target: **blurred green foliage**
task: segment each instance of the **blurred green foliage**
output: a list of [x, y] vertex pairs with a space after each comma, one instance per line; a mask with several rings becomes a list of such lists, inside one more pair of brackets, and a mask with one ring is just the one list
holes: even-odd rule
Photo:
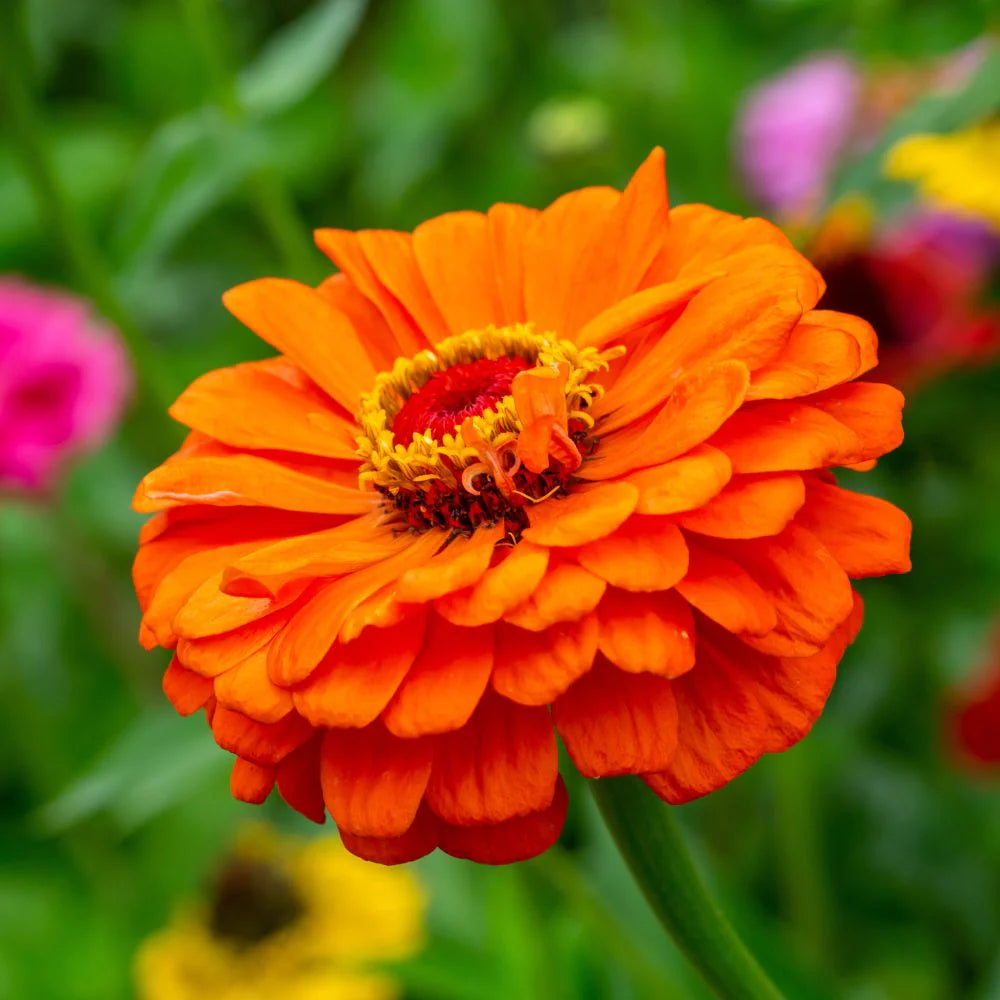
[[[743, 88], [812, 49], [843, 47], [872, 60], [942, 54], [981, 34], [997, 10], [988, 0], [707, 0], [379, 0], [280, 0], [33, 0], [25, 6], [30, 62], [19, 69], [39, 112], [33, 123], [93, 258], [135, 324], [165, 395], [207, 369], [266, 354], [265, 346], [223, 313], [219, 292], [253, 276], [283, 273], [316, 280], [325, 268], [307, 233], [320, 226], [409, 228], [432, 214], [505, 200], [539, 205], [582, 183], [622, 183], [655, 143], [667, 147], [672, 198], [749, 212], [729, 155], [734, 112]], [[941, 721], [949, 690], [983, 658], [1000, 600], [1000, 373], [994, 368], [953, 375], [912, 399], [905, 447], [856, 484], [897, 501], [916, 521], [913, 575], [864, 586], [869, 618], [860, 641], [849, 653], [828, 711], [805, 743], [680, 813], [736, 922], [791, 997], [902, 1000], [1000, 997], [1000, 786], [959, 774], [946, 750]], [[225, 756], [198, 721], [174, 718], [158, 691], [165, 655], [139, 650], [128, 568], [140, 519], [127, 510], [133, 484], [181, 438], [159, 407], [143, 397], [113, 443], [71, 470], [58, 494], [41, 503], [0, 500], [0, 998], [72, 1000], [129, 996], [130, 957], [138, 940], [199, 889], [238, 822], [261, 812], [229, 800]], [[580, 781], [560, 851], [513, 869], [491, 870], [436, 856], [417, 865], [432, 892], [432, 945], [403, 971], [413, 997], [699, 997], [706, 994], [644, 908]], [[22, 138], [13, 127], [0, 136], [0, 269], [92, 293], [22, 156]], [[272, 802], [264, 811], [286, 828], [307, 826]], [[3, 32], [18, 5], [5, 0]], [[870, 168], [845, 183], [870, 183]]]

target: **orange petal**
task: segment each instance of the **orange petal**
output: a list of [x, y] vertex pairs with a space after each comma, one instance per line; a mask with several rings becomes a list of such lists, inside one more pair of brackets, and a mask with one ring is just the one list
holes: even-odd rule
[[426, 617], [422, 609], [394, 626], [369, 629], [352, 641], [335, 643], [320, 665], [302, 686], [294, 689], [292, 695], [296, 709], [315, 726], [356, 728], [366, 726], [375, 720], [390, 701], [417, 657], [424, 642]]
[[212, 695], [213, 691], [211, 681], [185, 668], [175, 656], [166, 669], [162, 681], [163, 692], [180, 716], [188, 716], [201, 709]]
[[768, 399], [787, 399], [807, 395], [853, 379], [874, 367], [877, 361], [875, 332], [867, 321], [853, 315], [823, 310], [813, 310], [805, 315], [774, 359], [754, 372], [747, 400]]
[[[523, 429], [517, 442], [517, 455], [531, 472], [540, 473], [549, 467], [554, 431], [558, 426], [565, 434], [567, 418], [565, 388], [568, 376], [568, 366], [564, 364], [557, 369], [549, 367], [536, 367], [518, 373], [511, 382], [511, 394]], [[558, 463], [575, 469], [580, 463], [580, 455], [570, 440], [575, 456], [573, 463], [563, 462]]]
[[728, 542], [725, 551], [746, 568], [766, 593], [777, 614], [777, 623], [773, 634], [760, 639], [748, 638], [747, 642], [767, 653], [794, 656], [810, 655], [825, 643], [852, 611], [853, 593], [849, 580], [839, 564], [816, 536], [792, 522], [779, 536]]
[[852, 465], [880, 457], [899, 446], [903, 440], [901, 417], [904, 400], [902, 393], [892, 386], [867, 382], [858, 382], [834, 387], [808, 398], [811, 405], [834, 418], [853, 432], [860, 443], [858, 448], [849, 454], [837, 456], [837, 465]]
[[736, 413], [712, 438], [710, 443], [728, 455], [735, 473], [754, 473], [817, 469], [840, 463], [840, 458], [855, 454], [860, 446], [858, 436], [840, 421], [815, 407], [798, 402], [775, 401], [753, 404]]
[[577, 554], [577, 559], [585, 568], [611, 585], [633, 591], [648, 591], [667, 590], [684, 578], [688, 564], [687, 546], [679, 529], [672, 522], [660, 517], [634, 515], [612, 534], [582, 547]]
[[335, 400], [352, 413], [357, 408], [360, 394], [372, 385], [376, 372], [355, 331], [345, 315], [336, 309], [313, 288], [288, 279], [264, 278], [238, 286], [225, 293], [222, 300], [229, 311], [268, 343], [297, 364]]
[[366, 297], [346, 274], [337, 273], [324, 280], [317, 288], [318, 293], [346, 317], [355, 330], [363, 331], [362, 345], [371, 358], [376, 371], [390, 370], [394, 362], [401, 354], [408, 356], [412, 353], [400, 344], [376, 304]]
[[530, 526], [523, 533], [524, 538], [538, 545], [564, 547], [581, 545], [606, 535], [618, 528], [633, 511], [638, 499], [638, 490], [626, 483], [619, 482], [591, 486], [575, 487], [566, 498], [552, 498], [536, 505], [528, 510]]
[[580, 347], [592, 346], [600, 348], [612, 343], [632, 346], [645, 334], [672, 325], [691, 298], [720, 274], [709, 272], [688, 279], [666, 282], [639, 291], [611, 304], [585, 324], [574, 339]]
[[297, 471], [284, 464], [249, 454], [235, 454], [224, 456], [203, 456], [172, 460], [152, 471], [141, 481], [133, 501], [133, 509], [146, 513], [192, 504], [206, 504], [225, 507], [240, 506], [274, 507], [282, 510], [337, 514], [358, 514], [371, 511], [375, 502], [371, 493], [363, 492], [353, 485], [345, 485]]
[[697, 293], [673, 325], [656, 340], [648, 350], [632, 353], [610, 391], [594, 407], [594, 416], [611, 415], [611, 427], [621, 427], [654, 408], [672, 393], [681, 375], [724, 361], [740, 361], [751, 371], [774, 359], [806, 309], [815, 303], [814, 271], [804, 259], [764, 246], [758, 249], [754, 265], [717, 279]]
[[453, 731], [466, 724], [479, 702], [489, 680], [494, 654], [493, 630], [490, 626], [470, 629], [458, 627], [432, 614], [426, 640], [420, 654], [382, 715], [383, 720], [388, 730], [398, 737], [412, 737]]
[[544, 576], [549, 560], [548, 550], [523, 540], [509, 549], [496, 549], [494, 555], [501, 553], [500, 561], [485, 571], [477, 583], [470, 588], [443, 596], [435, 604], [436, 610], [453, 624], [472, 627], [497, 621], [506, 613], [530, 598]]
[[396, 595], [398, 600], [405, 602], [427, 602], [474, 584], [480, 579], [489, 566], [494, 546], [505, 535], [502, 521], [490, 527], [484, 526], [476, 529], [470, 537], [460, 536], [453, 539], [437, 554], [421, 565], [406, 571], [399, 578]]
[[335, 581], [321, 585], [302, 606], [269, 648], [269, 670], [274, 681], [281, 686], [292, 686], [305, 680], [325, 657], [336, 639], [342, 625], [351, 611], [381, 588], [397, 581], [407, 569], [423, 564], [441, 544], [443, 532], [429, 531], [421, 535], [410, 538], [410, 545], [397, 555]]
[[[685, 204], [671, 209], [668, 218], [668, 230], [663, 248], [644, 280], [643, 285], [650, 285], [715, 268], [731, 271], [741, 267], [748, 253], [752, 255], [763, 246], [783, 251], [788, 260], [797, 260], [810, 267], [778, 227], [760, 218], [746, 218], [701, 204]], [[814, 282], [819, 286], [822, 280], [816, 272]]]
[[219, 746], [230, 752], [259, 764], [273, 766], [307, 741], [314, 732], [313, 727], [305, 720], [293, 712], [272, 725], [255, 721], [225, 706], [216, 705], [211, 722], [214, 737]]
[[524, 322], [529, 318], [526, 312], [524, 300], [524, 248], [528, 234], [540, 214], [538, 210], [517, 205], [500, 203], [493, 205], [487, 213], [492, 252], [492, 260], [504, 324]]
[[280, 599], [232, 597], [220, 591], [224, 572], [219, 572], [204, 582], [191, 596], [175, 617], [173, 623], [173, 630], [180, 638], [192, 640], [207, 638], [230, 632], [274, 615], [278, 611], [293, 607], [301, 598], [305, 586], [286, 588]]
[[673, 683], [679, 712], [678, 748], [667, 769], [644, 777], [654, 792], [672, 803], [682, 803], [718, 788], [748, 768], [766, 752], [781, 752], [805, 736], [822, 710], [835, 677], [837, 664], [860, 624], [861, 603], [822, 651], [809, 657], [784, 659], [760, 655], [715, 630], [707, 644], [700, 641], [698, 667]]
[[570, 313], [576, 312], [575, 298], [585, 294], [581, 274], [588, 251], [603, 238], [612, 212], [622, 198], [620, 192], [604, 187], [590, 187], [573, 191], [559, 198], [540, 214], [527, 234], [523, 248], [524, 274], [524, 297], [526, 313], [539, 330], [553, 331], [562, 336], [569, 334]]
[[277, 781], [279, 792], [287, 804], [307, 818], [318, 824], [325, 823], [325, 806], [320, 779], [320, 755], [324, 734], [318, 731], [311, 739], [282, 760], [277, 769]]
[[563, 779], [559, 776], [551, 804], [539, 812], [487, 826], [462, 826], [440, 823], [438, 835], [441, 849], [451, 856], [484, 864], [501, 865], [525, 860], [543, 853], [555, 844], [562, 830], [568, 807], [568, 797]]
[[279, 449], [350, 460], [357, 458], [353, 424], [330, 407], [328, 400], [317, 390], [307, 391], [276, 375], [270, 362], [249, 362], [209, 372], [195, 380], [170, 408], [170, 415], [181, 423], [210, 435], [228, 445], [253, 449]]
[[882, 499], [842, 489], [834, 485], [811, 479], [807, 486], [807, 501], [796, 521], [817, 537], [850, 577], [856, 578], [906, 572], [911, 569], [909, 546], [912, 527], [909, 518], [895, 506]]
[[[729, 360], [701, 370], [679, 380], [667, 400], [651, 419], [602, 438], [598, 453], [582, 467], [579, 476], [588, 479], [608, 479], [642, 468], [661, 464], [677, 457], [704, 443], [742, 404], [749, 382], [749, 372], [742, 362]], [[598, 425], [602, 431], [613, 423], [620, 425], [616, 414], [605, 424]]]
[[233, 765], [230, 781], [231, 793], [237, 800], [252, 804], [262, 804], [268, 797], [275, 781], [275, 771], [273, 767], [259, 765], [250, 761], [237, 757]]
[[750, 538], [779, 534], [805, 503], [805, 487], [801, 476], [796, 474], [769, 475], [736, 477], [713, 499], [703, 507], [680, 515], [677, 521], [684, 529], [722, 538]]
[[419, 811], [414, 821], [406, 831], [396, 837], [380, 837], [360, 836], [340, 830], [340, 836], [345, 848], [351, 853], [365, 860], [384, 865], [392, 865], [409, 863], [427, 855], [437, 847], [440, 823], [424, 805]]
[[529, 600], [504, 614], [504, 621], [532, 631], [540, 631], [560, 622], [574, 621], [586, 615], [596, 607], [606, 588], [606, 582], [574, 563], [564, 563], [551, 566]]
[[689, 547], [690, 557], [688, 574], [676, 589], [690, 604], [731, 632], [753, 635], [765, 635], [777, 626], [777, 615], [773, 604], [764, 590], [744, 568], [732, 560], [692, 543]]
[[379, 524], [381, 514], [377, 512], [345, 522], [330, 529], [280, 541], [257, 549], [249, 555], [232, 563], [223, 574], [223, 589], [230, 595], [248, 597], [276, 597], [288, 584], [299, 580], [346, 575], [392, 556], [408, 545], [411, 540], [407, 535], [395, 535], [390, 526]]
[[250, 623], [233, 631], [200, 639], [180, 639], [177, 646], [177, 655], [186, 667], [207, 678], [213, 678], [225, 672], [265, 646], [284, 625], [291, 612], [281, 611]]
[[342, 230], [324, 229], [314, 233], [317, 244], [355, 283], [360, 290], [379, 307], [401, 346], [403, 355], [412, 356], [427, 345], [447, 337], [450, 332], [446, 323], [432, 298], [415, 257], [412, 234], [387, 230], [364, 230], [356, 232]]
[[579, 680], [552, 705], [552, 714], [557, 730], [577, 768], [585, 777], [596, 778], [661, 770], [669, 765], [677, 744], [677, 711], [671, 681], [646, 673], [625, 673], [599, 660], [590, 672]]
[[271, 682], [267, 670], [267, 649], [260, 649], [236, 666], [230, 669], [215, 679], [214, 691], [219, 704], [236, 711], [258, 722], [275, 723], [293, 710], [292, 695], [286, 690], [278, 687]]
[[663, 464], [632, 473], [626, 480], [640, 491], [636, 512], [640, 514], [664, 515], [697, 508], [719, 493], [732, 476], [731, 465], [724, 452], [706, 445], [699, 445], [685, 455]]
[[328, 729], [324, 738], [321, 756], [321, 779], [326, 806], [342, 832], [365, 837], [400, 837], [412, 826], [429, 779], [434, 749], [430, 739], [401, 740], [388, 733], [379, 720], [364, 729]]
[[559, 624], [540, 632], [534, 632], [503, 624], [497, 628], [497, 648], [492, 680], [494, 690], [512, 701], [526, 705], [545, 705], [551, 702], [579, 677], [591, 668], [597, 648], [598, 628], [596, 616], [590, 614], [577, 621]]
[[449, 329], [456, 334], [493, 325], [504, 326], [504, 312], [494, 273], [492, 253], [493, 247], [489, 222], [485, 215], [468, 210], [441, 215], [418, 226], [413, 232], [413, 248], [418, 265], [432, 296]]
[[558, 771], [558, 758], [554, 731], [546, 708], [516, 705], [488, 692], [465, 728], [440, 737], [426, 796], [427, 803], [437, 816], [446, 822], [464, 826], [497, 823], [545, 809], [553, 801]]
[[260, 547], [263, 542], [256, 541], [235, 545], [224, 545], [217, 548], [198, 552], [185, 558], [161, 580], [143, 617], [143, 624], [154, 633], [161, 645], [171, 644], [175, 634], [173, 626], [175, 618], [191, 597], [205, 582], [217, 574], [221, 575], [222, 569], [230, 562]]
[[674, 591], [650, 594], [636, 594], [611, 588], [605, 595], [598, 608], [599, 633], [598, 648], [616, 667], [631, 673], [647, 672], [670, 678], [678, 677], [693, 667], [695, 662], [695, 625], [690, 606]]

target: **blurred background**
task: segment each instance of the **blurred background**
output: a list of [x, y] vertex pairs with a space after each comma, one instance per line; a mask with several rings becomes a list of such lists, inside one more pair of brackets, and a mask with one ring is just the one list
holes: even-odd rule
[[[135, 995], [134, 957], [141, 942], [220, 889], [221, 861], [247, 823], [265, 819], [287, 836], [331, 836], [275, 802], [252, 808], [229, 798], [228, 760], [198, 719], [178, 719], [159, 691], [167, 654], [140, 650], [129, 568], [141, 519], [128, 508], [135, 483], [182, 440], [164, 408], [200, 372], [268, 354], [266, 347], [222, 310], [220, 292], [251, 277], [279, 274], [317, 282], [328, 270], [308, 233], [317, 226], [409, 228], [435, 213], [511, 200], [540, 207], [573, 186], [623, 183], [656, 143], [666, 147], [672, 203], [696, 201], [777, 220], [830, 276], [830, 305], [867, 316], [885, 340], [883, 376], [907, 389], [906, 444], [850, 485], [894, 500], [915, 520], [912, 575], [863, 584], [867, 625], [845, 660], [828, 709], [806, 742], [679, 812], [694, 849], [738, 927], [790, 997], [925, 1000], [1000, 997], [1000, 690], [993, 676], [1000, 611], [1000, 322], [997, 318], [1000, 142], [967, 142], [968, 128], [994, 129], [1000, 98], [1000, 54], [987, 35], [999, 12], [988, 0], [663, 0], [371, 0], [0, 0], [0, 443], [0, 999], [104, 1000]], [[411, 866], [427, 902], [424, 945], [384, 956], [394, 971], [383, 995], [319, 988], [314, 997], [569, 998], [708, 996], [646, 909], [581, 786], [558, 849], [515, 868], [489, 869], [435, 855]], [[946, 182], [926, 181], [897, 143], [926, 133], [945, 137]], [[217, 996], [176, 984], [156, 997]]]

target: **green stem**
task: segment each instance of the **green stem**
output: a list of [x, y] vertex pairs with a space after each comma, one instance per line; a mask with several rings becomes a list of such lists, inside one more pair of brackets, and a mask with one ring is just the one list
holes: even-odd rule
[[593, 931], [595, 940], [600, 941], [624, 968], [641, 996], [664, 997], [679, 995], [677, 986], [622, 927], [620, 923], [601, 898], [582, 877], [579, 865], [558, 848], [554, 847], [527, 864], [538, 876], [559, 893], [579, 919]]
[[[307, 228], [299, 213], [292, 195], [281, 177], [273, 168], [265, 166], [252, 171], [249, 177], [250, 195], [259, 219], [291, 272], [304, 277], [318, 274], [314, 248], [306, 235]], [[212, 99], [235, 128], [246, 128], [248, 118], [238, 96], [235, 74], [228, 55], [223, 24], [220, 20], [217, 4], [212, 0], [181, 0], [189, 26], [199, 46], [211, 81]]]
[[788, 921], [806, 954], [815, 964], [829, 958], [829, 949], [834, 938], [829, 935], [830, 925], [829, 888], [825, 878], [814, 791], [814, 786], [810, 781], [806, 746], [801, 745], [773, 759], [775, 807], [775, 836], [779, 874], [782, 880]]
[[626, 777], [591, 781], [591, 788], [601, 812], [623, 856], [656, 915], [685, 954], [719, 996], [731, 1000], [779, 1000], [782, 996], [743, 944], [708, 891], [691, 858], [670, 807], [661, 802], [637, 777]]
[[120, 300], [115, 290], [110, 269], [78, 215], [59, 178], [49, 150], [45, 129], [37, 109], [29, 80], [30, 60], [20, 5], [10, 5], [0, 20], [0, 92], [11, 137], [25, 167], [25, 178], [32, 189], [40, 211], [78, 281], [103, 315], [117, 327], [130, 352], [134, 366], [150, 400], [164, 410], [175, 396], [165, 378], [166, 370], [156, 351]]

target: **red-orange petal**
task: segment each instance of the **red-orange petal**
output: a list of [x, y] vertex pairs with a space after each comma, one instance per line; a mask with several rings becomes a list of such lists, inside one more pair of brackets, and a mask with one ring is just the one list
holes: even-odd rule
[[686, 575], [688, 564], [688, 551], [683, 535], [676, 525], [664, 518], [635, 514], [612, 534], [584, 546], [577, 552], [577, 559], [587, 570], [606, 581], [609, 585], [636, 592], [666, 590], [672, 587]]
[[460, 628], [435, 615], [431, 615], [428, 631], [420, 654], [383, 713], [382, 718], [388, 730], [398, 737], [412, 737], [452, 731], [466, 725], [488, 684], [494, 656], [493, 627]]
[[263, 339], [297, 364], [335, 400], [351, 412], [356, 409], [360, 394], [372, 385], [376, 372], [359, 339], [359, 335], [347, 318], [313, 288], [288, 279], [266, 278], [249, 282], [229, 290], [222, 298], [228, 310]]
[[292, 696], [296, 709], [314, 725], [328, 727], [364, 727], [376, 719], [391, 700], [419, 654], [424, 641], [426, 614], [420, 609], [391, 627], [368, 629], [352, 641], [335, 643], [319, 666], [303, 684], [293, 689]]
[[233, 764], [230, 780], [230, 792], [237, 800], [256, 805], [262, 804], [268, 797], [275, 783], [275, 768], [268, 766], [263, 766], [237, 756]]
[[708, 644], [700, 643], [698, 667], [673, 683], [679, 714], [677, 750], [667, 770], [643, 776], [653, 790], [671, 803], [682, 803], [717, 789], [748, 768], [766, 752], [782, 752], [806, 735], [821, 711], [834, 681], [838, 662], [860, 626], [861, 606], [858, 600], [852, 614], [820, 652], [808, 657], [783, 659], [759, 654], [716, 632]]
[[639, 490], [639, 498], [635, 512], [641, 514], [665, 515], [698, 508], [718, 494], [731, 478], [732, 472], [731, 464], [724, 452], [706, 445], [699, 445], [686, 454], [665, 463], [631, 473], [626, 480]]
[[684, 529], [720, 538], [738, 539], [775, 535], [782, 531], [805, 503], [805, 487], [801, 475], [790, 473], [736, 477], [714, 498], [701, 508], [679, 515], [676, 522]]
[[267, 669], [267, 651], [262, 648], [215, 679], [214, 688], [218, 703], [261, 723], [275, 723], [292, 711], [293, 707], [292, 695], [286, 690], [278, 687], [270, 680]]
[[850, 577], [859, 578], [868, 576], [907, 572], [911, 567], [909, 548], [912, 527], [909, 518], [891, 503], [876, 497], [855, 493], [813, 478], [807, 483], [807, 502], [795, 520], [818, 538]]
[[437, 847], [441, 824], [426, 806], [422, 806], [409, 828], [398, 836], [386, 837], [360, 836], [343, 830], [339, 831], [342, 842], [349, 852], [365, 860], [385, 865], [392, 865], [409, 863], [427, 855]]
[[318, 824], [325, 823], [326, 811], [320, 778], [320, 756], [324, 734], [318, 731], [311, 739], [283, 759], [277, 767], [277, 783], [279, 792], [286, 803], [305, 817]]
[[435, 746], [430, 739], [401, 740], [391, 735], [379, 720], [363, 729], [330, 729], [326, 731], [321, 754], [321, 778], [325, 804], [341, 831], [359, 836], [384, 838], [402, 836], [412, 825], [424, 795], [431, 769]]
[[258, 764], [275, 765], [308, 740], [313, 733], [313, 727], [304, 719], [293, 711], [276, 723], [268, 724], [258, 722], [222, 705], [216, 705], [211, 722], [214, 737], [220, 747]]
[[162, 677], [162, 685], [164, 693], [180, 716], [188, 716], [201, 709], [212, 695], [213, 691], [212, 681], [186, 668], [175, 655]]
[[637, 594], [610, 588], [597, 608], [599, 627], [598, 648], [614, 665], [627, 672], [647, 672], [670, 678], [680, 676], [695, 665], [695, 632], [694, 619], [689, 604], [674, 591], [648, 594]]
[[567, 562], [550, 566], [546, 574], [529, 599], [511, 610], [504, 615], [504, 620], [525, 629], [540, 631], [560, 622], [574, 621], [586, 615], [596, 607], [607, 586], [604, 581], [575, 563]]
[[526, 705], [546, 705], [562, 693], [575, 680], [590, 669], [597, 649], [598, 627], [596, 616], [590, 613], [577, 621], [558, 624], [540, 632], [534, 632], [503, 624], [497, 628], [496, 655], [492, 678], [493, 690], [513, 701]]
[[597, 778], [662, 770], [669, 765], [677, 746], [677, 710], [671, 681], [648, 673], [625, 673], [607, 663], [599, 660], [592, 670], [578, 681], [552, 705], [553, 721], [576, 767], [586, 777]]
[[405, 571], [399, 578], [396, 593], [397, 599], [404, 602], [426, 602], [471, 585], [480, 579], [489, 566], [495, 544], [504, 536], [504, 522], [500, 521], [492, 526], [483, 526], [474, 531], [470, 537], [460, 536], [453, 539], [438, 553], [420, 565]]
[[438, 738], [433, 770], [426, 791], [426, 802], [437, 816], [446, 822], [461, 825], [492, 824], [541, 811], [552, 803], [559, 766], [555, 736], [546, 708], [519, 706], [487, 691], [467, 726]]
[[627, 483], [618, 482], [576, 488], [565, 498], [553, 498], [542, 502], [528, 510], [529, 526], [523, 533], [524, 538], [538, 545], [564, 547], [581, 545], [607, 535], [621, 525], [632, 512], [638, 500], [638, 490]]
[[525, 860], [543, 853], [555, 844], [563, 828], [568, 807], [568, 796], [563, 780], [559, 776], [551, 804], [541, 811], [495, 824], [483, 826], [460, 826], [440, 822], [438, 828], [439, 843], [442, 850], [449, 855], [483, 864], [502, 865]]

